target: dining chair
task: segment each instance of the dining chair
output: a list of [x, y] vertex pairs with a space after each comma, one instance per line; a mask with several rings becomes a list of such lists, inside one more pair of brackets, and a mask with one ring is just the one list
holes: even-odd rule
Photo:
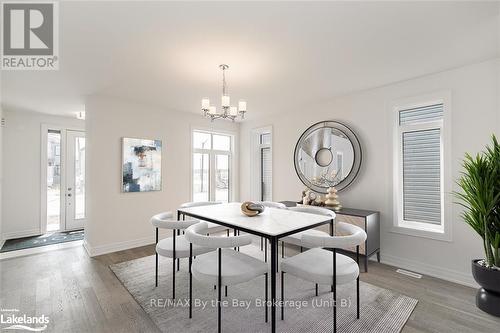
[[[284, 258], [284, 243], [292, 244], [300, 247], [301, 252], [302, 252], [304, 245], [302, 241], [302, 235], [321, 236], [330, 236], [326, 232], [314, 229], [309, 229], [304, 231], [290, 235], [280, 239], [282, 242], [282, 258]], [[331, 210], [324, 208], [312, 206], [298, 206], [296, 207], [289, 207], [288, 209], [292, 211], [302, 212], [307, 213], [328, 216], [332, 219], [336, 219], [336, 214]]]
[[[159, 259], [158, 255], [173, 259], [172, 292], [172, 299], [175, 299], [175, 263], [176, 259], [189, 257], [192, 253], [194, 256], [212, 251], [215, 249], [195, 245], [190, 252], [190, 243], [186, 240], [185, 235], [176, 235], [176, 230], [183, 230], [186, 228], [199, 222], [198, 220], [192, 219], [181, 221], [174, 220], [172, 212], [164, 212], [154, 215], [151, 219], [151, 223], [156, 229], [156, 249], [155, 286], [158, 287]], [[159, 241], [159, 229], [167, 229], [172, 230], [172, 239], [166, 238]]]
[[189, 317], [192, 318], [192, 278], [208, 285], [217, 285], [218, 297], [218, 332], [221, 333], [221, 320], [222, 316], [221, 309], [222, 286], [229, 286], [247, 282], [257, 277], [265, 275], [265, 321], [267, 322], [268, 313], [267, 309], [268, 293], [268, 265], [265, 263], [253, 257], [234, 250], [232, 248], [248, 245], [252, 243], [252, 239], [250, 235], [245, 235], [225, 237], [206, 236], [206, 231], [208, 227], [206, 222], [201, 222], [191, 226], [185, 232], [186, 239], [191, 243], [190, 248], [191, 253], [195, 246], [206, 248], [215, 248], [218, 250], [197, 256], [194, 260], [190, 254], [189, 273], [190, 271], [189, 286]]
[[[222, 202], [214, 201], [201, 201], [199, 202], [190, 202], [184, 203], [180, 205], [180, 208], [187, 208], [198, 207], [215, 205], [222, 204]], [[210, 222], [207, 222], [208, 225], [207, 234], [210, 234], [217, 233], [225, 231], [227, 232], [227, 236], [229, 236], [229, 232], [230, 228]], [[185, 218], [184, 215], [183, 218]]]
[[[337, 315], [336, 302], [337, 298], [336, 289], [337, 285], [345, 284], [356, 280], [357, 319], [360, 315], [359, 282], [359, 245], [364, 243], [367, 237], [365, 231], [361, 228], [347, 223], [337, 222], [336, 231], [346, 236], [312, 235], [302, 234], [302, 243], [311, 249], [281, 261], [281, 299], [283, 305], [284, 297], [284, 281], [285, 273], [293, 275], [302, 279], [316, 284], [316, 296], [318, 296], [318, 285], [330, 285], [333, 293], [333, 332], [336, 332], [336, 319]], [[336, 253], [338, 248], [348, 248], [351, 247], [356, 247], [356, 262], [348, 256]], [[281, 319], [284, 320], [284, 305], [281, 308]], [[330, 247], [331, 251], [323, 249]]]
[[[271, 208], [283, 209], [287, 209], [287, 206], [284, 204], [279, 202], [267, 201], [259, 201], [258, 204], [262, 204], [264, 207]], [[265, 262], [267, 262], [267, 248], [268, 250], [267, 243], [267, 239], [262, 237], [260, 239], [260, 247], [261, 251], [264, 251], [265, 257]]]

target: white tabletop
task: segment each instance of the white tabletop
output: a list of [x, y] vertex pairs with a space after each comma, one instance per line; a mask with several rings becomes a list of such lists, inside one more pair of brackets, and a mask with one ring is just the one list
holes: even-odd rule
[[313, 227], [319, 224], [331, 221], [331, 217], [283, 209], [273, 208], [266, 208], [263, 213], [253, 217], [249, 217], [243, 214], [240, 209], [241, 203], [230, 203], [224, 204], [179, 209], [180, 213], [181, 211], [198, 218], [211, 220], [211, 222], [221, 222], [228, 225], [267, 235], [272, 236], [279, 236], [300, 229]]

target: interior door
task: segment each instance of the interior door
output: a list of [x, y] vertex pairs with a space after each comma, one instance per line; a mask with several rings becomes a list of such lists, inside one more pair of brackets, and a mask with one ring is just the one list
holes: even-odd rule
[[83, 229], [86, 217], [85, 186], [85, 132], [81, 131], [68, 130], [66, 134], [66, 166], [65, 199], [66, 210], [65, 223], [65, 230]]

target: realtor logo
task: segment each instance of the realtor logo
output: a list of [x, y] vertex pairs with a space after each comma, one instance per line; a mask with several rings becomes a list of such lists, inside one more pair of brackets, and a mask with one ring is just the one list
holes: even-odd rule
[[53, 70], [58, 69], [58, 4], [54, 2], [38, 2], [34, 3], [20, 2], [2, 2], [2, 9], [3, 28], [2, 39], [2, 55], [1, 68], [4, 70]]

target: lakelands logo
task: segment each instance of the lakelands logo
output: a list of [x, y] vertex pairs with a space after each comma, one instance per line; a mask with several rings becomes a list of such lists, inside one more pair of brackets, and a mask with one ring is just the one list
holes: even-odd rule
[[22, 2], [2, 2], [2, 19], [3, 23], [1, 63], [1, 69], [6, 70], [58, 70], [58, 3], [54, 2], [38, 2], [34, 3]]
[[49, 323], [49, 317], [44, 315], [36, 316], [29, 316], [25, 314], [20, 314], [18, 309], [2, 309], [0, 316], [0, 323], [2, 326], [2, 330], [24, 330], [36, 332], [40, 332], [46, 330]]

